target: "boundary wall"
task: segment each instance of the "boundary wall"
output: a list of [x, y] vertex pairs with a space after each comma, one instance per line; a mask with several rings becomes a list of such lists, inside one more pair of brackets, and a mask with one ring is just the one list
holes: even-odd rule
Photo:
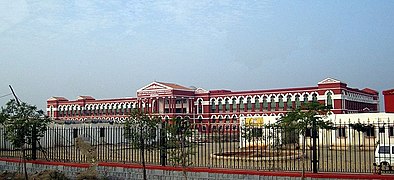
[[[221, 169], [199, 168], [187, 168], [188, 179], [193, 180], [208, 180], [212, 179], [219, 180], [244, 179], [253, 180], [259, 180], [266, 179], [277, 180], [300, 179], [301, 173], [299, 172], [280, 172], [258, 171], [243, 170]], [[105, 163], [99, 163], [96, 169], [101, 177], [105, 177], [109, 179], [114, 179], [118, 180], [125, 179], [143, 179], [141, 165], [135, 164]], [[27, 161], [27, 169], [28, 173], [34, 173], [46, 170], [57, 170], [63, 172], [68, 177], [75, 178], [79, 172], [86, 171], [91, 164], [81, 163], [74, 163], [52, 162], [35, 160], [37, 161]], [[174, 180], [183, 179], [183, 173], [181, 168], [175, 167], [152, 166], [148, 164], [147, 169], [147, 179], [160, 180]], [[325, 173], [306, 173], [305, 176], [309, 179], [388, 179], [394, 179], [394, 175], [362, 174]], [[22, 170], [22, 164], [20, 159], [0, 158], [0, 172], [8, 171], [9, 172], [17, 172]]]

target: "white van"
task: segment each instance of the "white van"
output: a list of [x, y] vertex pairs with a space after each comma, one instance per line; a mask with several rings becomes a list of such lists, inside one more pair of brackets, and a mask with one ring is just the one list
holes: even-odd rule
[[393, 165], [394, 165], [394, 144], [379, 144], [376, 149], [375, 152], [375, 161], [376, 165], [381, 165], [383, 171], [384, 170], [391, 170]]

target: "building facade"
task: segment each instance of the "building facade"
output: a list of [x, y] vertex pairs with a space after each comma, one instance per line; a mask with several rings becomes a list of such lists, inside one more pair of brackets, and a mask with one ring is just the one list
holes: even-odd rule
[[234, 130], [238, 128], [238, 118], [245, 116], [279, 116], [300, 106], [305, 102], [316, 101], [332, 107], [333, 114], [345, 114], [365, 112], [379, 112], [379, 92], [368, 88], [362, 90], [348, 87], [347, 84], [335, 79], [327, 78], [317, 83], [317, 86], [263, 90], [234, 91], [228, 90], [205, 90], [201, 88], [191, 88], [172, 83], [157, 82], [153, 82], [142, 88], [137, 91], [137, 97], [129, 98], [107, 99], [102, 99], [98, 100], [90, 96], [80, 96], [75, 100], [69, 100], [63, 97], [53, 97], [47, 100], [47, 112], [49, 117], [58, 120], [66, 120], [83, 121], [91, 119], [99, 120], [120, 122], [125, 120], [132, 109], [138, 108], [150, 114], [170, 119], [179, 117], [183, 118], [188, 117], [202, 131], [209, 131], [215, 128], [229, 130]]
[[[332, 149], [340, 149], [344, 150], [353, 146], [359, 147], [362, 150], [375, 150], [377, 143], [386, 144], [390, 144], [394, 143], [394, 113], [381, 112], [379, 113], [364, 113], [342, 114], [330, 114], [323, 118], [323, 120], [331, 122], [335, 129], [318, 129], [317, 138], [318, 136], [317, 143], [321, 146], [326, 146]], [[245, 147], [257, 145], [268, 146], [269, 144], [273, 144], [279, 141], [283, 138], [283, 134], [277, 132], [277, 128], [268, 128], [264, 125], [276, 123], [281, 116], [254, 116], [252, 117], [240, 117], [240, 126], [241, 132], [239, 135], [240, 143], [240, 147]], [[307, 128], [305, 132], [305, 137], [300, 134], [296, 135], [292, 134], [294, 141], [301, 144], [305, 141], [307, 147], [312, 147], [312, 128]], [[364, 131], [357, 130], [357, 126], [353, 126], [359, 123], [366, 126]], [[245, 134], [252, 134], [249, 136], [245, 136]], [[275, 133], [275, 137], [271, 135]]]
[[385, 108], [385, 112], [390, 113], [394, 113], [394, 89], [389, 89], [391, 90], [387, 90], [383, 91], [384, 99]]

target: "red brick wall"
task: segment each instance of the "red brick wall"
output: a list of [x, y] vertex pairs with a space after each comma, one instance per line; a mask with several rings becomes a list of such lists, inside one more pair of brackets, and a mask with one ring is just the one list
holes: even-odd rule
[[394, 113], [394, 89], [389, 90], [383, 91], [384, 98], [385, 112], [390, 113]]

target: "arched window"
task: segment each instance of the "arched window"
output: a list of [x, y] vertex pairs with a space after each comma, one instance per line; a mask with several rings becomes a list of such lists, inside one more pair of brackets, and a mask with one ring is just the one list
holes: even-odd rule
[[156, 104], [157, 104], [156, 100], [153, 100], [152, 103], [152, 112], [155, 113], [156, 113], [156, 108], [157, 108]]
[[300, 97], [301, 96], [297, 95], [295, 97], [295, 102], [296, 108], [299, 108], [301, 106]]
[[239, 101], [239, 104], [240, 108], [239, 106], [240, 111], [244, 111], [244, 102], [242, 101], [245, 99], [241, 97]]
[[315, 93], [313, 93], [312, 97], [312, 101], [315, 102], [317, 102], [317, 94]]
[[53, 113], [54, 115], [53, 110], [53, 106], [50, 106], [50, 117], [53, 118]]
[[225, 119], [226, 123], [230, 123], [230, 119], [229, 116], [226, 116]]
[[267, 97], [264, 96], [263, 99], [263, 108], [264, 110], [268, 110], [268, 104]]
[[75, 115], [74, 114], [73, 106], [69, 108], [71, 109], [68, 111], [70, 111], [69, 115], [71, 116]]
[[211, 125], [211, 129], [213, 132], [217, 132], [217, 126], [215, 125]]
[[216, 118], [214, 117], [213, 117], [211, 122], [214, 123], [216, 122]]
[[222, 111], [223, 106], [222, 103], [222, 99], [219, 99], [218, 102], [218, 110], [221, 111]]
[[230, 129], [230, 125], [226, 125], [225, 128], [226, 131], [229, 131]]
[[103, 105], [99, 105], [98, 108], [98, 115], [103, 115], [105, 110], [104, 109], [105, 107]]
[[271, 107], [271, 111], [275, 111], [276, 109], [276, 103], [274, 98], [272, 95], [270, 103]]
[[224, 126], [220, 125], [218, 127], [219, 132], [223, 131], [223, 127]]
[[118, 112], [119, 110], [118, 114], [121, 115], [123, 114], [123, 104], [119, 104], [118, 107]]
[[128, 105], [126, 102], [123, 107], [123, 115], [129, 114], [128, 113]]
[[58, 113], [61, 118], [63, 113], [62, 111], [62, 108], [60, 106], [59, 109]]
[[215, 100], [213, 100], [215, 99], [211, 100], [211, 111], [213, 114], [216, 110]]
[[202, 102], [201, 98], [198, 102], [198, 113], [202, 113], [202, 108], [203, 106], [202, 107]]
[[89, 105], [88, 108], [86, 111], [86, 115], [89, 116], [91, 115], [91, 109], [90, 111], [91, 107]]
[[237, 125], [233, 125], [232, 128], [233, 131], [237, 131], [238, 130], [238, 126]]
[[255, 97], [255, 110], [259, 110], [260, 108], [260, 106], [259, 97]]
[[113, 115], [117, 114], [118, 108], [118, 106], [117, 105], [113, 105], [112, 108], [112, 114], [115, 114]]
[[251, 97], [248, 97], [247, 100], [247, 110], [251, 110], [252, 108]]
[[308, 101], [308, 94], [304, 94], [303, 98], [304, 96], [304, 101], [302, 102], [307, 103]]
[[332, 98], [332, 94], [333, 93], [329, 92], [327, 94], [326, 106], [330, 107], [328, 108], [333, 108]]
[[198, 119], [198, 122], [201, 123], [202, 123], [202, 120], [203, 122], [201, 115]]
[[95, 110], [95, 114], [98, 115], [99, 115], [99, 108], [101, 108], [97, 105], [96, 104]]
[[234, 115], [232, 119], [233, 123], [237, 123], [237, 117], [235, 116]]
[[236, 98], [233, 98], [232, 101], [233, 111], [236, 111], [237, 109]]
[[291, 95], [288, 95], [287, 98], [287, 109], [292, 109], [292, 106]]
[[101, 106], [101, 115], [105, 115], [105, 112], [106, 108], [105, 104]]
[[225, 100], [225, 111], [229, 111], [230, 109], [229, 99], [227, 97]]
[[283, 97], [281, 94], [279, 97], [279, 108], [282, 109], [284, 108], [284, 104]]
[[110, 105], [108, 103], [106, 106], [105, 113], [106, 115], [110, 114]]
[[131, 111], [133, 107], [133, 103], [130, 103], [129, 111], [127, 112], [131, 112]]

